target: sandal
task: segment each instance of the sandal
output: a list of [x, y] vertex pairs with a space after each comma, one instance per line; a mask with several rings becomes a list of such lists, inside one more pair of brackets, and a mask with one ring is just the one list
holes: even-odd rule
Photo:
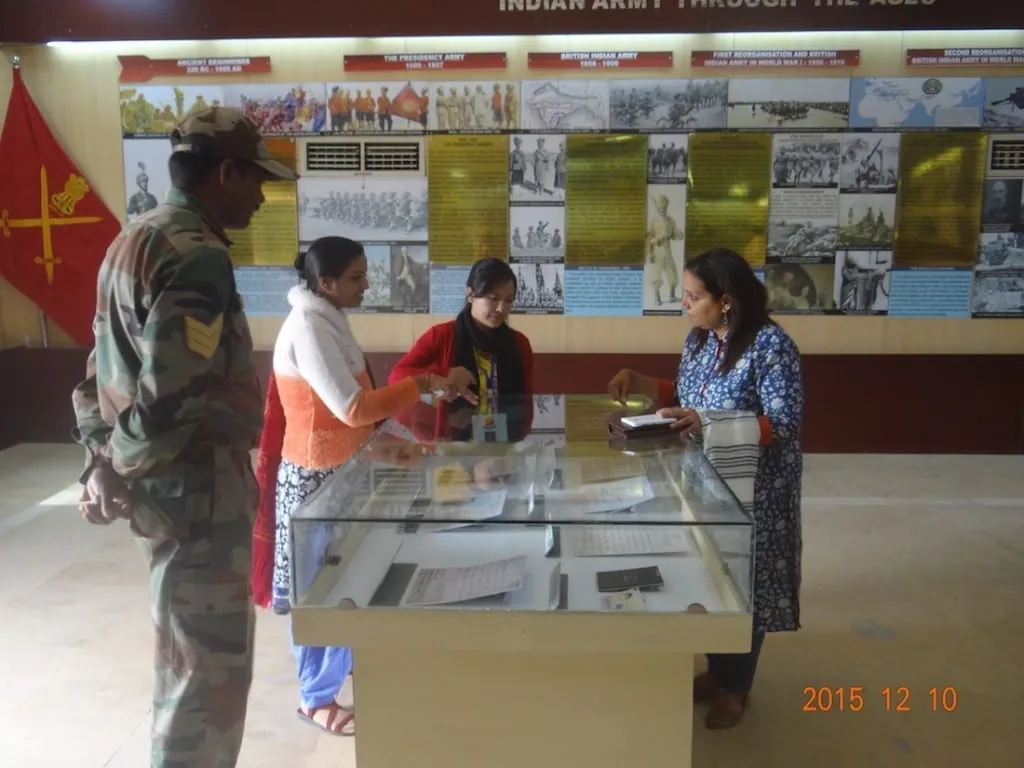
[[732, 728], [739, 724], [750, 704], [750, 697], [744, 693], [739, 709], [736, 709], [729, 694], [722, 692], [715, 700], [705, 719], [706, 728], [714, 730]]
[[709, 672], [704, 672], [694, 678], [693, 685], [693, 699], [694, 703], [702, 703], [711, 699], [713, 695], [721, 689], [721, 685], [717, 677]]
[[355, 735], [355, 713], [344, 708], [336, 702], [332, 702], [324, 706], [313, 709], [301, 707], [296, 712], [302, 721], [319, 728], [332, 735], [350, 737]]

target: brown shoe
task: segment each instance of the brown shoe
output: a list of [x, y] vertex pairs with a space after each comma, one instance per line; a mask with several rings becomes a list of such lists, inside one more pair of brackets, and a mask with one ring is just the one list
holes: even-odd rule
[[711, 708], [708, 713], [705, 720], [706, 727], [710, 729], [724, 729], [733, 727], [739, 724], [750, 704], [750, 700], [748, 694], [732, 694], [721, 690], [714, 698]]
[[705, 672], [695, 677], [693, 685], [693, 701], [696, 703], [703, 703], [711, 699], [714, 694], [721, 689], [721, 685], [717, 677], [708, 672]]

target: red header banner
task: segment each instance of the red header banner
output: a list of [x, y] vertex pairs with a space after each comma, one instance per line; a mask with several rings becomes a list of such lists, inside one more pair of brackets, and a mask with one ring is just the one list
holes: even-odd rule
[[908, 49], [906, 53], [906, 65], [911, 66], [1024, 66], [1024, 48], [974, 48], [972, 49]]
[[642, 52], [579, 52], [557, 53], [528, 53], [528, 69], [608, 69], [639, 68], [656, 69], [673, 68], [673, 53], [664, 51], [644, 51]]
[[860, 49], [846, 50], [750, 50], [692, 51], [691, 56], [691, 66], [697, 68], [745, 68], [749, 69], [766, 68], [833, 68], [856, 67], [860, 62]]
[[354, 55], [345, 55], [344, 60], [344, 70], [352, 72], [422, 71], [429, 70], [488, 70], [507, 69], [507, 56], [503, 53], [435, 53], [431, 54]]
[[123, 83], [140, 83], [147, 82], [156, 77], [219, 76], [237, 74], [259, 74], [271, 72], [271, 57], [229, 57], [207, 58], [152, 59], [146, 56], [118, 56], [122, 69], [119, 80]]

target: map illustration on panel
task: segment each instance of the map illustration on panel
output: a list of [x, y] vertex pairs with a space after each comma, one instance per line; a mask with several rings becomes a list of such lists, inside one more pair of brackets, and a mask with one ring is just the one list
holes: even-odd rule
[[596, 131], [605, 130], [609, 128], [608, 82], [601, 80], [564, 80], [560, 81], [524, 81], [521, 86], [522, 112], [522, 129], [529, 131]]
[[936, 78], [854, 78], [851, 87], [851, 103], [850, 126], [856, 128], [920, 128], [924, 129], [981, 127], [985, 85], [980, 78]]

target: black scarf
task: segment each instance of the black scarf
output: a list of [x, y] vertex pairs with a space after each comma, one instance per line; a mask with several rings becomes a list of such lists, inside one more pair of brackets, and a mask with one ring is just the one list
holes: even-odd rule
[[479, 374], [474, 349], [491, 357], [496, 368], [496, 387], [499, 398], [504, 395], [520, 396], [524, 394], [524, 373], [515, 333], [506, 323], [495, 329], [484, 329], [472, 319], [468, 303], [455, 319], [453, 367], [463, 367], [475, 373], [473, 391], [479, 394]]
[[[474, 350], [490, 356], [496, 369], [496, 385], [499, 409], [513, 422], [522, 422], [522, 405], [514, 401], [501, 403], [501, 397], [512, 397], [517, 400], [533, 393], [526, 393], [524, 371], [515, 333], [506, 323], [495, 329], [484, 329], [472, 319], [468, 303], [455, 319], [454, 345], [452, 367], [463, 367], [474, 373], [474, 382], [471, 389], [479, 395], [479, 371]], [[448, 406], [449, 413], [470, 405], [461, 399]], [[521, 439], [521, 434], [514, 438], [512, 434], [521, 432], [510, 423], [509, 428], [510, 439]], [[472, 429], [459, 431], [472, 433]], [[455, 439], [466, 438], [461, 434]]]

